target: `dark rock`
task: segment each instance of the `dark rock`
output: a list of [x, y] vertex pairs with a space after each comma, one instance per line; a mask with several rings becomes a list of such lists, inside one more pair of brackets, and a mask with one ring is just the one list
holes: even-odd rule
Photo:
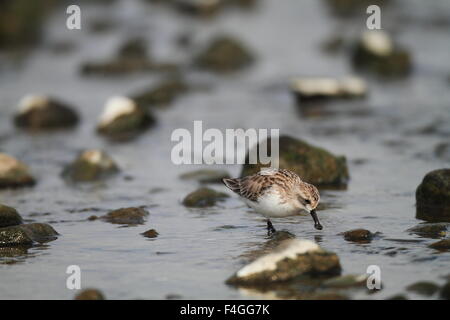
[[96, 289], [86, 289], [76, 295], [74, 299], [77, 300], [105, 300], [105, 298], [102, 292]]
[[19, 110], [14, 119], [16, 126], [32, 130], [55, 129], [75, 127], [79, 120], [77, 113], [69, 106], [62, 102], [46, 96], [26, 96], [21, 101], [19, 105]]
[[[348, 170], [345, 157], [341, 156], [336, 156], [332, 154], [324, 149], [310, 145], [303, 141], [289, 136], [281, 136], [279, 139], [279, 167], [293, 171], [299, 175], [306, 182], [322, 187], [345, 187], [349, 178]], [[266, 167], [270, 165], [262, 165], [261, 163], [253, 164], [249, 164], [249, 155], [247, 154], [245, 164], [240, 176], [245, 176], [254, 174], [260, 171], [261, 167]], [[268, 154], [271, 154], [271, 143], [270, 138], [262, 143], [267, 145]], [[252, 152], [255, 152], [261, 146], [255, 146]]]
[[196, 65], [201, 68], [220, 73], [236, 71], [250, 65], [254, 60], [253, 54], [239, 41], [228, 36], [219, 36], [211, 41], [205, 50], [196, 57], [195, 62]]
[[0, 204], [0, 228], [17, 225], [22, 224], [22, 218], [19, 214], [14, 208]]
[[155, 229], [152, 229], [148, 230], [140, 234], [147, 238], [156, 238], [159, 234]]
[[222, 183], [222, 179], [225, 178], [230, 178], [230, 177], [227, 171], [223, 170], [219, 170], [199, 169], [201, 170], [197, 170], [185, 173], [181, 175], [180, 176], [181, 179], [186, 180], [195, 180], [201, 183]]
[[42, 223], [32, 223], [30, 224], [23, 224], [15, 226], [0, 228], [0, 246], [30, 245], [36, 242], [43, 243], [51, 241], [56, 239], [58, 234], [50, 225]]
[[340, 274], [341, 268], [338, 256], [333, 253], [325, 251], [312, 241], [306, 240], [290, 239], [283, 242], [274, 251], [259, 258], [242, 268], [229, 278], [225, 283], [240, 286], [264, 286], [293, 280], [303, 275], [313, 276], [335, 276]]
[[123, 208], [112, 211], [105, 215], [100, 218], [108, 222], [115, 224], [126, 224], [130, 225], [143, 224], [145, 221], [145, 217], [149, 214], [147, 210], [137, 207], [130, 207], [128, 208]]
[[366, 243], [370, 242], [373, 238], [373, 234], [368, 230], [364, 229], [356, 229], [348, 231], [347, 231], [343, 233], [345, 240], [355, 242], [359, 242]]
[[440, 293], [440, 297], [443, 299], [450, 300], [450, 281], [449, 281], [441, 288]]
[[94, 221], [98, 219], [99, 219], [99, 217], [95, 215], [92, 215], [88, 217], [88, 221]]
[[416, 218], [423, 220], [437, 222], [450, 222], [450, 169], [439, 169], [427, 173], [422, 182], [418, 187], [416, 191]]
[[441, 250], [449, 250], [450, 248], [450, 239], [444, 239], [437, 242], [430, 244], [429, 247], [434, 249]]
[[127, 140], [134, 137], [146, 129], [155, 122], [154, 117], [147, 111], [142, 108], [134, 101], [125, 97], [113, 97], [107, 102], [99, 123], [96, 129], [99, 133], [115, 140]]
[[406, 288], [408, 291], [417, 293], [418, 294], [426, 296], [431, 296], [437, 292], [438, 290], [439, 292], [439, 287], [437, 284], [430, 282], [425, 281], [421, 281], [410, 285]]
[[421, 223], [414, 227], [407, 230], [408, 231], [415, 234], [419, 235], [423, 237], [432, 238], [438, 238], [446, 236], [449, 224], [447, 223]]
[[80, 153], [72, 164], [69, 165], [63, 170], [62, 175], [74, 182], [85, 182], [96, 181], [110, 176], [118, 172], [119, 170], [113, 159], [109, 157], [106, 153], [100, 150], [85, 150]]
[[155, 87], [153, 87], [149, 90], [144, 91], [133, 96], [133, 100], [139, 105], [143, 107], [159, 107], [166, 106], [170, 104], [181, 94], [188, 90], [188, 85], [179, 78], [169, 78], [160, 83]]
[[16, 159], [4, 153], [0, 153], [0, 189], [5, 188], [12, 188], [17, 187], [30, 186], [35, 184], [35, 179], [30, 173], [28, 167], [24, 164]]
[[412, 68], [412, 64], [410, 54], [405, 50], [397, 47], [393, 42], [389, 35], [381, 31], [366, 31], [356, 45], [353, 52], [352, 61], [354, 65], [358, 68], [364, 69], [378, 74], [384, 76], [404, 76], [409, 74]]
[[189, 194], [184, 198], [183, 203], [186, 207], [207, 207], [214, 206], [217, 201], [223, 201], [224, 199], [229, 197], [229, 195], [225, 193], [220, 192], [207, 188], [201, 188]]
[[218, 13], [224, 3], [224, 0], [174, 0], [175, 3], [179, 10], [185, 13], [190, 14], [197, 16], [204, 17], [210, 17]]

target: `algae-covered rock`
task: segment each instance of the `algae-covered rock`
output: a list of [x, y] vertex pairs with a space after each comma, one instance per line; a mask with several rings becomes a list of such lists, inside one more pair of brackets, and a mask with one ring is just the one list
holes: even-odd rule
[[184, 198], [183, 203], [186, 207], [207, 207], [214, 206], [218, 201], [222, 201], [229, 196], [228, 194], [216, 191], [212, 189], [208, 188], [201, 188], [189, 194]]
[[370, 242], [373, 238], [373, 232], [372, 234], [369, 230], [363, 229], [355, 229], [353, 230], [347, 231], [343, 233], [345, 240], [355, 242], [359, 242], [366, 243]]
[[126, 140], [132, 138], [147, 128], [155, 122], [153, 116], [146, 110], [137, 105], [137, 103], [130, 98], [117, 96], [109, 99], [106, 104], [97, 127], [97, 131], [101, 134], [115, 140]]
[[438, 285], [432, 282], [424, 281], [420, 281], [410, 285], [406, 288], [407, 290], [408, 291], [416, 293], [422, 295], [427, 296], [431, 296], [435, 294], [440, 289]]
[[29, 224], [23, 224], [15, 226], [0, 228], [0, 246], [28, 245], [31, 245], [36, 242], [43, 243], [51, 241], [56, 239], [58, 234], [50, 225], [42, 223], [33, 223]]
[[17, 225], [22, 224], [22, 218], [19, 214], [14, 208], [0, 204], [0, 228]]
[[238, 40], [228, 36], [218, 36], [211, 41], [203, 52], [202, 52], [195, 58], [195, 63], [198, 67], [219, 73], [236, 71], [250, 65], [254, 60], [253, 54]]
[[92, 289], [90, 288], [88, 289], [84, 289], [83, 291], [76, 295], [74, 299], [77, 300], [105, 300], [105, 297], [102, 292], [96, 289]]
[[428, 238], [438, 238], [446, 236], [448, 231], [449, 223], [421, 223], [416, 226], [409, 229], [406, 231]]
[[182, 79], [178, 78], [169, 78], [164, 80], [155, 87], [150, 88], [149, 90], [145, 90], [135, 95], [131, 98], [139, 105], [143, 107], [161, 107], [166, 106], [172, 103], [178, 96], [182, 94], [188, 90], [188, 86]]
[[152, 229], [148, 230], [140, 234], [147, 238], [156, 238], [159, 234], [155, 229]]
[[74, 162], [70, 164], [63, 170], [62, 175], [70, 180], [74, 182], [83, 182], [96, 181], [110, 176], [118, 172], [119, 168], [111, 157], [103, 151], [93, 149], [83, 151], [78, 155]]
[[226, 178], [230, 178], [228, 171], [222, 170], [201, 169], [199, 170], [198, 170], [187, 172], [179, 176], [183, 180], [195, 180], [201, 183], [222, 183], [222, 179]]
[[[287, 169], [295, 172], [305, 181], [314, 185], [324, 187], [341, 187], [346, 186], [349, 178], [348, 170], [345, 157], [341, 156], [336, 156], [321, 148], [313, 146], [301, 140], [293, 138], [289, 136], [281, 136], [279, 139], [279, 159], [278, 168]], [[243, 176], [251, 175], [259, 172], [261, 167], [267, 167], [271, 164], [264, 165], [259, 162], [256, 164], [249, 164], [249, 156], [248, 153], [241, 174]], [[260, 143], [267, 145], [268, 154], [271, 154], [271, 143], [270, 138]], [[255, 146], [251, 152], [259, 151], [260, 146]]]
[[32, 130], [57, 129], [74, 127], [78, 123], [79, 117], [72, 107], [60, 101], [50, 97], [41, 95], [31, 95], [23, 97], [19, 104], [18, 111], [14, 119], [16, 126]]
[[437, 169], [426, 174], [422, 182], [418, 187], [416, 191], [416, 218], [423, 220], [435, 222], [450, 222], [450, 169]]
[[293, 280], [303, 275], [313, 276], [335, 276], [340, 274], [341, 268], [338, 256], [335, 254], [324, 250], [315, 243], [309, 240], [290, 239], [283, 242], [272, 252], [257, 259], [239, 270], [225, 282], [225, 283], [240, 286], [264, 286], [276, 283]]
[[431, 244], [428, 246], [431, 248], [439, 250], [449, 250], [450, 248], [450, 239], [444, 239], [439, 241], [438, 241]]
[[35, 184], [35, 180], [29, 171], [29, 168], [25, 164], [14, 158], [4, 153], [0, 153], [0, 189], [5, 188], [12, 188], [17, 187], [30, 186]]
[[412, 66], [410, 54], [404, 49], [400, 48], [396, 45], [388, 34], [382, 31], [366, 31], [361, 37], [355, 46], [352, 57], [353, 64], [358, 68], [364, 69], [384, 76], [404, 76], [410, 73]]
[[128, 208], [122, 208], [114, 210], [103, 216], [99, 219], [115, 224], [126, 224], [130, 225], [143, 224], [145, 221], [145, 217], [149, 215], [148, 211], [142, 208], [136, 207], [130, 207]]

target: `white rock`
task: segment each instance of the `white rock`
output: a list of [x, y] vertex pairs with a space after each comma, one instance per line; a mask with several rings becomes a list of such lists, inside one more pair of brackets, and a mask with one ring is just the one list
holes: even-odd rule
[[340, 90], [340, 86], [339, 81], [333, 78], [317, 78], [311, 77], [313, 78], [306, 78], [296, 79], [292, 80], [291, 84], [291, 88], [295, 91], [297, 91], [304, 95], [310, 96], [315, 95], [335, 95], [339, 94]]
[[356, 96], [364, 95], [367, 91], [367, 86], [364, 80], [360, 78], [356, 77], [349, 77], [342, 79], [340, 83], [341, 91], [345, 94], [349, 95]]
[[116, 96], [109, 99], [105, 105], [104, 111], [100, 118], [99, 126], [103, 126], [107, 125], [119, 117], [127, 114], [131, 114], [137, 110], [137, 104], [133, 100], [123, 96]]
[[394, 46], [392, 40], [388, 34], [382, 31], [367, 31], [362, 34], [361, 42], [365, 49], [377, 55], [382, 56], [387, 56], [391, 54]]
[[44, 108], [49, 105], [50, 101], [50, 98], [46, 96], [40, 95], [26, 95], [19, 101], [18, 110], [19, 113], [22, 114], [26, 113], [34, 109], [40, 109]]

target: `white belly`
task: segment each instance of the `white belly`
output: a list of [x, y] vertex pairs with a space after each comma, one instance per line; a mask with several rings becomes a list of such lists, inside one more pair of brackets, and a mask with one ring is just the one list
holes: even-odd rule
[[257, 212], [263, 215], [268, 218], [273, 217], [285, 217], [294, 215], [298, 214], [298, 210], [292, 205], [287, 202], [283, 203], [280, 198], [277, 192], [273, 192], [267, 193], [262, 197], [260, 197], [256, 203], [247, 199], [243, 199], [246, 204], [252, 208]]

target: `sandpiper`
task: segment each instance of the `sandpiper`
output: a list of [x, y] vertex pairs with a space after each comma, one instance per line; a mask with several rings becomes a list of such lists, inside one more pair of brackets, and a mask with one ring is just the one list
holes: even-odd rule
[[319, 230], [323, 228], [319, 221], [315, 210], [319, 202], [320, 198], [319, 193], [316, 187], [303, 181], [296, 173], [285, 169], [267, 168], [263, 168], [256, 174], [240, 178], [230, 179], [226, 178], [222, 179], [223, 183], [231, 190], [239, 195], [246, 204], [257, 212], [263, 215], [267, 218], [267, 228], [269, 236], [276, 231], [270, 220], [271, 217], [285, 217], [299, 214], [306, 211], [311, 214], [314, 221], [314, 227]]

